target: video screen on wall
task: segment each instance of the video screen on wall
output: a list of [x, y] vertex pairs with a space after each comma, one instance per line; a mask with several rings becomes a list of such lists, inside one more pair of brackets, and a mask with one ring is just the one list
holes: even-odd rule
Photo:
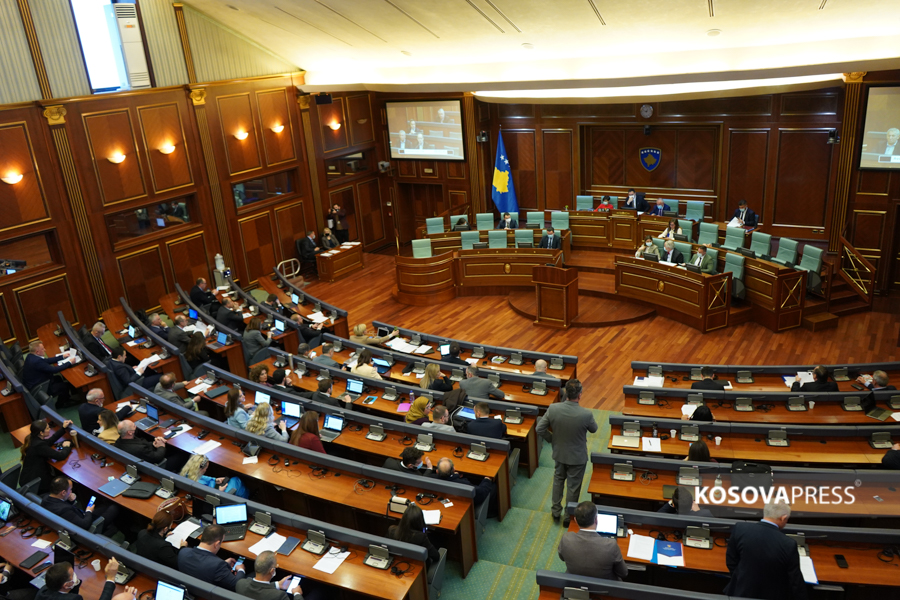
[[386, 110], [390, 141], [391, 159], [423, 159], [457, 161], [465, 161], [462, 133], [461, 102], [459, 100], [435, 100], [437, 101], [386, 102]]
[[900, 169], [900, 87], [874, 87], [869, 90], [865, 120], [862, 136], [862, 144], [859, 168], [884, 169]]

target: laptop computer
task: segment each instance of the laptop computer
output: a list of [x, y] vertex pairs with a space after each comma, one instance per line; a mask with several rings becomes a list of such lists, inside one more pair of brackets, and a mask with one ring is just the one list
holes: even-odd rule
[[690, 263], [686, 263], [685, 266], [688, 271], [695, 273], [701, 273], [701, 270], [699, 266]]
[[154, 406], [148, 403], [146, 406], [147, 413], [147, 417], [144, 418], [135, 423], [136, 427], [144, 431], [154, 428], [158, 425], [159, 416], [158, 409]]
[[225, 536], [224, 541], [231, 541], [242, 540], [246, 536], [248, 516], [246, 503], [230, 505], [222, 505], [214, 507], [214, 514], [216, 523], [225, 529]]
[[279, 319], [275, 319], [274, 322], [274, 327], [275, 331], [279, 334], [285, 332], [285, 322]]
[[361, 396], [364, 391], [364, 384], [362, 380], [348, 379], [346, 382], [346, 393], [350, 396], [352, 400], [356, 400]]
[[641, 438], [621, 435], [612, 435], [612, 445], [616, 447], [636, 448], [640, 447], [641, 443]]
[[288, 428], [294, 427], [299, 421], [302, 415], [300, 403], [283, 400], [281, 407], [281, 418], [285, 423]]
[[345, 424], [342, 416], [331, 414], [326, 414], [324, 420], [324, 426], [322, 430], [320, 430], [320, 439], [323, 441], [330, 442], [336, 439], [340, 435]]
[[615, 538], [618, 532], [618, 516], [611, 514], [601, 513], [597, 512], [597, 524], [596, 529], [597, 533], [603, 536]]
[[291, 308], [295, 308], [299, 306], [300, 304], [300, 298], [298, 294], [296, 293], [291, 293], [290, 298], [290, 306]]
[[254, 394], [254, 403], [258, 405], [262, 403], [270, 403], [270, 395], [264, 392], [256, 391]]
[[866, 416], [881, 421], [885, 421], [893, 413], [889, 410], [877, 407], [875, 398], [873, 393], [871, 393], [862, 401], [862, 408], [865, 412]]
[[475, 420], [477, 418], [474, 412], [474, 407], [468, 406], [462, 406], [454, 413], [453, 418], [456, 418], [469, 421]]
[[188, 320], [190, 325], [192, 325], [196, 323], [199, 317], [197, 310], [193, 308], [189, 308], [188, 311]]
[[130, 341], [134, 340], [137, 334], [135, 327], [129, 324], [126, 330], [127, 334], [120, 338], [116, 338], [118, 343], [126, 343]]
[[223, 347], [228, 344], [228, 337], [226, 333], [222, 332], [217, 332], [217, 340], [206, 345], [213, 350], [219, 349]]
[[450, 350], [450, 344], [441, 344], [439, 347], [440, 354], [444, 357], [449, 356]]
[[381, 358], [373, 358], [372, 360], [378, 373], [383, 375], [388, 372], [392, 368], [389, 362]]
[[157, 585], [155, 596], [155, 600], [185, 600], [185, 588], [171, 584], [160, 580]]

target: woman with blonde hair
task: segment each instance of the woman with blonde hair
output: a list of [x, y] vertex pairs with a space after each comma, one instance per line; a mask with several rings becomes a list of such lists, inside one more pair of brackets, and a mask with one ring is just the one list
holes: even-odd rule
[[284, 420], [279, 420], [276, 427], [274, 419], [274, 413], [269, 403], [264, 402], [257, 405], [256, 410], [247, 423], [244, 429], [249, 433], [260, 435], [270, 439], [285, 442], [289, 441], [289, 434]]
[[329, 250], [338, 246], [339, 242], [332, 232], [331, 229], [327, 227], [323, 229], [323, 234], [321, 240], [321, 244], [324, 249]]
[[108, 409], [103, 409], [98, 416], [98, 421], [100, 425], [100, 431], [98, 434], [98, 438], [110, 445], [114, 444], [120, 438], [118, 430], [119, 420], [116, 414], [112, 411]]
[[366, 377], [380, 380], [382, 377], [377, 370], [372, 364], [372, 352], [367, 348], [360, 351], [357, 357], [357, 364], [351, 369], [351, 373]]
[[204, 455], [192, 455], [184, 466], [179, 474], [182, 476], [198, 482], [208, 487], [245, 498], [249, 498], [249, 492], [241, 480], [237, 477], [225, 477], [213, 478], [205, 474], [209, 465], [209, 461]]
[[424, 375], [420, 382], [420, 386], [422, 389], [439, 391], [444, 392], [448, 392], [453, 390], [453, 382], [446, 376], [441, 374], [440, 367], [437, 363], [428, 363], [425, 369]]
[[399, 335], [399, 331], [396, 329], [386, 336], [377, 337], [369, 334], [368, 333], [366, 324], [362, 323], [354, 326], [351, 333], [350, 339], [353, 343], [368, 345], [380, 345]]

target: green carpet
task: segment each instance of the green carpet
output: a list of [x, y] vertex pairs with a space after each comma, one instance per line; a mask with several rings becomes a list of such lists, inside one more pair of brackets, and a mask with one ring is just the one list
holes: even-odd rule
[[[512, 489], [512, 506], [502, 522], [490, 518], [485, 532], [479, 541], [478, 552], [479, 558], [465, 579], [462, 578], [459, 563], [449, 562], [440, 600], [470, 600], [474, 598], [486, 600], [535, 600], [539, 594], [535, 579], [535, 571], [543, 569], [565, 572], [565, 564], [558, 558], [557, 549], [561, 537], [565, 531], [561, 524], [554, 523], [550, 513], [552, 482], [554, 467], [551, 446], [544, 442], [538, 468], [529, 480], [525, 468], [520, 468], [517, 484]], [[588, 437], [588, 453], [603, 451], [609, 438], [608, 411], [592, 410], [600, 429]], [[592, 465], [588, 464], [580, 500], [590, 499], [587, 490]]]

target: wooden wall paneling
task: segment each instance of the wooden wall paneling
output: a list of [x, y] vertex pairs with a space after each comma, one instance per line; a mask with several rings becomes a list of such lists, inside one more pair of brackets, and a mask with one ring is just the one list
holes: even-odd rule
[[[466, 191], [462, 190], [448, 190], [448, 196], [451, 209], [455, 207], [464, 205], [468, 200], [468, 195]], [[455, 211], [452, 211], [451, 214], [455, 213]]]
[[378, 178], [356, 184], [356, 194], [361, 235], [364, 250], [377, 247], [384, 244], [387, 237], [385, 224], [382, 211], [380, 189]]
[[759, 96], [715, 98], [659, 102], [657, 113], [658, 117], [687, 117], [691, 116], [712, 117], [739, 116], [743, 117], [752, 116], [763, 117], [771, 115], [773, 110], [773, 95], [763, 95]]
[[0, 123], [0, 176], [19, 174], [23, 176], [17, 184], [0, 184], [0, 231], [48, 219], [50, 215], [43, 184], [26, 122]]
[[[282, 88], [266, 90], [256, 92], [256, 99], [258, 110], [258, 114], [266, 157], [266, 165], [271, 166], [297, 159], [294, 144], [293, 122], [290, 115], [286, 89]], [[284, 127], [276, 133], [273, 128]]]
[[767, 160], [769, 137], [769, 129], [730, 129], [728, 142], [727, 187], [725, 198], [720, 200], [720, 205], [724, 207], [718, 211], [721, 219], [727, 219], [737, 207], [739, 201], [744, 198], [761, 219], [766, 215], [766, 202]]
[[831, 176], [833, 145], [827, 144], [828, 134], [826, 129], [779, 129], [777, 167], [775, 178], [774, 209], [773, 225], [814, 229], [825, 227]]
[[17, 306], [25, 331], [28, 340], [36, 339], [37, 335], [37, 329], [48, 323], [57, 322], [57, 314], [61, 309], [70, 323], [77, 323], [80, 319], [76, 310], [67, 275], [63, 274], [39, 281], [30, 282], [13, 290]]
[[609, 129], [601, 127], [593, 127], [585, 130], [589, 139], [589, 151], [586, 188], [593, 186], [625, 185], [625, 170], [624, 149], [625, 132], [621, 129]]
[[882, 259], [886, 256], [883, 250], [889, 250], [891, 245], [889, 240], [884, 239], [888, 226], [887, 210], [868, 210], [854, 207], [851, 218], [851, 237], [849, 241], [856, 249], [874, 265], [880, 280], [884, 275], [881, 271], [887, 271], [887, 266]]
[[[146, 106], [139, 106], [137, 110], [140, 123], [145, 153], [148, 161], [153, 188], [156, 193], [162, 193], [194, 184], [189, 152], [179, 105], [175, 102], [171, 103]], [[175, 148], [168, 154], [164, 154], [161, 150], [170, 146]]]
[[6, 298], [4, 294], [0, 292], [0, 339], [4, 342], [9, 342], [15, 338], [15, 333], [12, 326], [12, 323], [6, 303]]
[[[296, 251], [296, 241], [304, 237], [308, 229], [303, 200], [283, 207], [275, 208], [275, 216], [280, 252], [280, 260], [286, 260], [290, 258], [299, 258]], [[315, 221], [311, 221], [312, 229]]]
[[440, 178], [440, 167], [439, 169], [440, 162], [431, 160], [418, 160], [419, 177], [427, 179], [435, 179]]
[[717, 168], [718, 127], [678, 129], [676, 143], [676, 188], [700, 190], [712, 192], [716, 189], [715, 176]]
[[169, 293], [170, 289], [167, 283], [159, 244], [116, 257], [116, 262], [122, 282], [125, 297], [131, 307], [137, 309], [153, 308], [159, 305], [159, 298]]
[[566, 206], [574, 203], [575, 162], [573, 156], [573, 135], [572, 130], [552, 130], [544, 129], [542, 133], [544, 177], [544, 193], [545, 199], [543, 209], [547, 210], [562, 209]]
[[[453, 161], [445, 163], [448, 179], [466, 179], [466, 162], [458, 162]], [[473, 156], [473, 161], [476, 160]]]
[[398, 170], [398, 174], [400, 177], [413, 178], [417, 177], [416, 161], [410, 160], [397, 160]]
[[535, 118], [535, 105], [529, 104], [496, 104], [498, 113], [500, 119], [511, 118]]
[[856, 194], [870, 196], [887, 196], [891, 187], [891, 171], [861, 170], [858, 172]]
[[[316, 105], [319, 120], [324, 152], [327, 153], [343, 149], [349, 147], [348, 134], [348, 129], [346, 115], [344, 108], [344, 99], [339, 97], [333, 97], [333, 104], [326, 104]], [[330, 126], [333, 122], [341, 124], [340, 128], [336, 130], [332, 130]]]
[[187, 236], [165, 242], [166, 252], [168, 257], [171, 276], [174, 283], [180, 284], [183, 289], [190, 289], [198, 277], [203, 277], [211, 281], [212, 268], [209, 259], [204, 232], [200, 231]]
[[[649, 135], [644, 135], [643, 129], [625, 129], [625, 168], [626, 174], [625, 185], [636, 189], [647, 188], [676, 188], [676, 169], [677, 161], [676, 152], [678, 130], [673, 128], [652, 127]], [[639, 151], [643, 148], [656, 148], [661, 151], [659, 165], [652, 171], [647, 171], [641, 163]]]
[[[143, 171], [138, 153], [138, 146], [130, 112], [126, 107], [107, 111], [81, 114], [91, 155], [93, 167], [97, 180], [103, 205], [109, 205], [142, 197], [147, 195]], [[126, 157], [121, 163], [116, 164], [107, 160], [119, 152]]]
[[336, 204], [340, 205], [345, 211], [348, 225], [348, 238], [351, 242], [357, 240], [359, 235], [359, 230], [356, 213], [356, 202], [353, 184], [339, 189], [330, 191], [328, 195], [329, 200], [328, 207], [330, 208]]
[[[536, 135], [533, 129], [502, 130], [504, 145], [511, 168], [513, 182], [520, 211], [538, 208], [537, 187]], [[494, 158], [491, 157], [487, 180], [488, 189], [492, 187]], [[494, 205], [490, 203], [488, 209], [493, 211]], [[492, 156], [496, 155], [496, 149]]]
[[238, 224], [246, 277], [244, 287], [252, 286], [260, 277], [268, 276], [277, 261], [275, 252], [274, 235], [272, 224], [272, 215], [268, 210], [239, 220]]
[[543, 104], [539, 105], [540, 114], [542, 118], [584, 119], [607, 118], [626, 119], [635, 117], [637, 113], [636, 104]]
[[[224, 143], [229, 175], [235, 175], [257, 169], [262, 167], [259, 152], [258, 131], [254, 121], [249, 92], [237, 94], [218, 96], [217, 101], [219, 122]], [[245, 139], [239, 140], [234, 136], [242, 131], [248, 134]]]
[[350, 144], [355, 146], [366, 143], [374, 142], [375, 139], [370, 98], [368, 93], [346, 97], [347, 105], [348, 121], [350, 136]]
[[781, 95], [781, 106], [780, 115], [785, 116], [810, 115], [824, 115], [829, 116], [838, 114], [841, 98], [839, 88], [819, 91], [798, 93], [788, 93]]
[[891, 245], [887, 250], [885, 254], [889, 259], [887, 269], [887, 280], [884, 286], [886, 288], [896, 289], [900, 288], [900, 201], [896, 200], [893, 203], [893, 223], [891, 239]]

